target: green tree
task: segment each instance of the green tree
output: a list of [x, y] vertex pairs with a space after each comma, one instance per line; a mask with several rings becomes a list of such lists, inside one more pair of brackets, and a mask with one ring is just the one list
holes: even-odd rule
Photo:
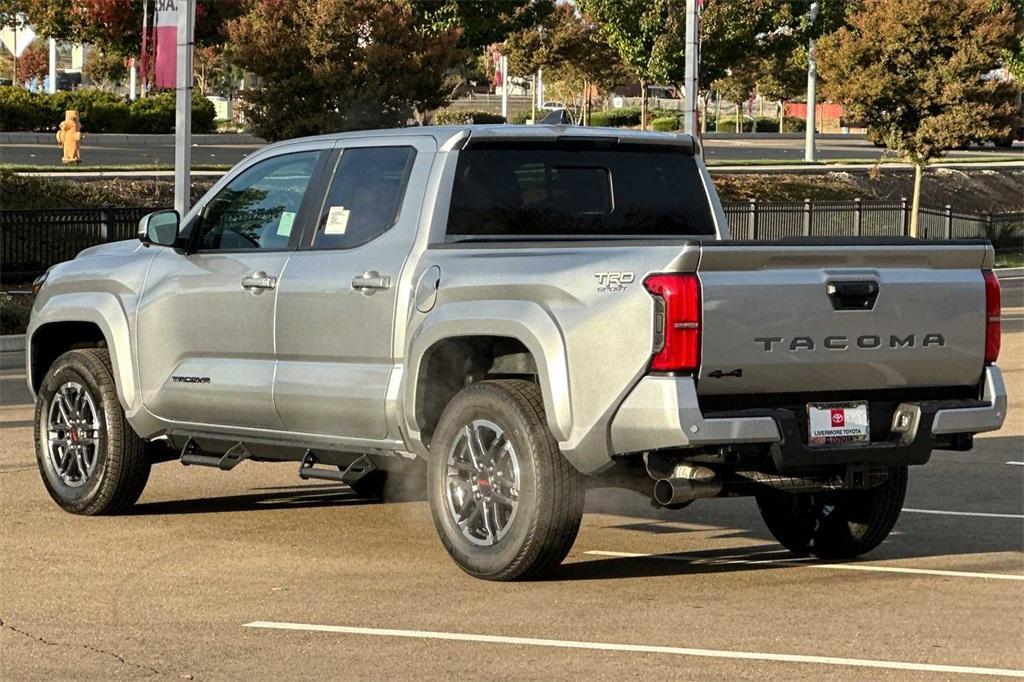
[[910, 161], [915, 170], [911, 236], [917, 236], [922, 175], [926, 164], [946, 151], [972, 142], [1002, 136], [1008, 132], [1015, 86], [987, 76], [998, 66], [1015, 38], [1013, 9], [993, 0], [865, 0], [862, 7], [848, 17], [848, 25], [818, 43], [818, 68], [824, 80], [823, 91], [828, 97], [840, 102], [884, 139], [887, 145]]
[[412, 0], [410, 4], [417, 18], [416, 22], [432, 31], [443, 33], [457, 29], [461, 30], [458, 46], [474, 54], [490, 45], [504, 41], [509, 35], [536, 26], [546, 20], [554, 10], [554, 0]]
[[608, 44], [616, 50], [623, 63], [634, 73], [641, 86], [641, 129], [647, 129], [647, 85], [654, 82], [680, 82], [685, 56], [685, 0], [577, 0], [577, 7], [597, 25]]
[[604, 41], [597, 26], [576, 11], [572, 5], [561, 4], [541, 24], [513, 33], [502, 45], [501, 52], [508, 56], [510, 72], [514, 74], [530, 74], [532, 79], [538, 69], [544, 69], [548, 89], [554, 98], [565, 102], [572, 116], [580, 123], [584, 123], [591, 86], [606, 87], [624, 79], [625, 71], [616, 52]]
[[123, 56], [94, 47], [89, 50], [83, 69], [83, 73], [90, 81], [101, 89], [110, 90], [124, 81], [128, 76], [128, 70]]
[[229, 23], [232, 61], [258, 76], [258, 86], [242, 93], [244, 108], [257, 133], [271, 140], [328, 132], [404, 125], [414, 112], [436, 108], [444, 102], [444, 72], [458, 62], [458, 29], [426, 31], [408, 4], [397, 0], [255, 0], [249, 13]]

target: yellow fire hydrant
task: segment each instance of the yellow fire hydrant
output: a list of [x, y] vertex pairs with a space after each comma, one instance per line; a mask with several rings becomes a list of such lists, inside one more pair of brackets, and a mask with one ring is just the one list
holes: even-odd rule
[[62, 163], [67, 164], [75, 164], [80, 163], [80, 149], [82, 136], [78, 113], [76, 110], [67, 110], [65, 120], [60, 123], [56, 138], [58, 143], [63, 149]]

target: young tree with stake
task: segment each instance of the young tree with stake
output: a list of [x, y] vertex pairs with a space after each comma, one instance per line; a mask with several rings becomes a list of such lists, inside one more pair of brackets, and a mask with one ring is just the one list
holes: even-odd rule
[[910, 235], [917, 238], [922, 176], [927, 163], [947, 151], [973, 142], [1005, 136], [1009, 128], [1015, 85], [990, 77], [990, 73], [1001, 65], [1001, 59], [1016, 37], [1014, 30], [1015, 13], [1008, 3], [1001, 0], [867, 0], [847, 17], [847, 25], [820, 41], [818, 48], [818, 68], [825, 82], [824, 91], [831, 100], [842, 102], [854, 117], [860, 118], [890, 147], [912, 163], [915, 173]]

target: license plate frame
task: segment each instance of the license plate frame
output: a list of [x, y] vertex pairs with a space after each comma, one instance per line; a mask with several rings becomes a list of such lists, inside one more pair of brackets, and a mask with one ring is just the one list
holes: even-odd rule
[[867, 401], [843, 401], [839, 402], [819, 402], [807, 404], [807, 442], [810, 447], [832, 447], [844, 445], [858, 445], [870, 442], [870, 414]]

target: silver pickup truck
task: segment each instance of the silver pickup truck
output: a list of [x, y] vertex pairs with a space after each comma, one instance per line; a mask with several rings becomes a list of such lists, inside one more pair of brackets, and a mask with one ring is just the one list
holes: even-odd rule
[[796, 554], [848, 558], [871, 550], [888, 535], [902, 508], [909, 465], [925, 464], [934, 449], [970, 450], [974, 434], [1001, 428], [1007, 400], [999, 369], [1000, 305], [991, 246], [982, 240], [927, 243], [901, 239], [734, 241], [692, 137], [555, 126], [463, 126], [352, 133], [288, 141], [261, 149], [225, 175], [186, 216], [160, 210], [141, 221], [138, 240], [93, 247], [37, 280], [27, 353], [27, 381], [36, 397], [37, 464], [52, 499], [69, 512], [91, 515], [124, 511], [140, 497], [152, 464], [166, 460], [230, 470], [243, 461], [298, 461], [300, 477], [342, 481], [360, 495], [379, 498], [424, 486], [440, 540], [461, 568], [480, 579], [507, 580], [539, 575], [564, 559], [578, 532], [587, 487], [614, 486], [637, 490], [661, 507], [680, 508], [702, 497], [753, 496], [775, 538]]

